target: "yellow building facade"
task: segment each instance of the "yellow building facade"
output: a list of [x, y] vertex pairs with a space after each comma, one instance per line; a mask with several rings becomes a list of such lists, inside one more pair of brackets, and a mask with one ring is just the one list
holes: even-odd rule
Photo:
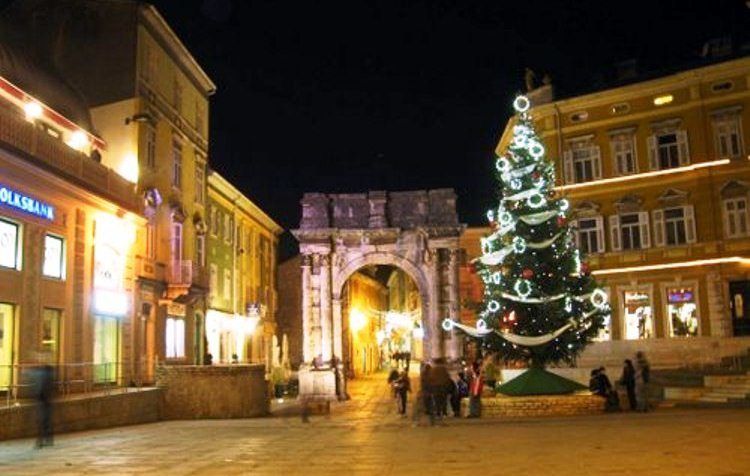
[[388, 291], [387, 287], [374, 278], [361, 272], [356, 272], [347, 280], [342, 293], [342, 314], [349, 317], [344, 322], [345, 350], [344, 361], [349, 367], [346, 369], [348, 376], [357, 377], [377, 371], [380, 367], [380, 345], [377, 334], [380, 329], [384, 327], [381, 321], [380, 312], [386, 310], [388, 305]]
[[209, 295], [206, 326], [207, 351], [211, 353], [213, 363], [249, 362], [270, 364], [272, 338], [276, 331], [276, 314], [278, 307], [278, 296], [276, 284], [278, 238], [283, 229], [256, 205], [215, 171], [208, 176], [207, 233], [207, 265], [209, 272]]
[[[182, 364], [201, 364], [205, 351], [205, 319], [208, 276], [206, 265], [206, 215], [209, 97], [217, 88], [154, 7], [146, 3], [133, 1], [111, 2], [57, 0], [28, 3], [18, 2], [4, 13], [16, 23], [28, 25], [28, 41], [56, 52], [52, 60], [59, 73], [86, 97], [94, 128], [107, 144], [107, 153], [100, 156], [102, 164], [117, 172], [136, 186], [147, 221], [145, 226], [146, 246], [136, 257], [134, 272], [139, 284], [136, 308], [141, 323], [138, 344], [141, 351], [141, 366], [149, 381], [153, 381], [153, 370], [157, 363]], [[64, 28], [65, 22], [77, 22], [79, 29]], [[93, 42], [87, 31], [101, 32]], [[49, 31], [59, 31], [57, 39], [50, 39]], [[63, 3], [69, 4], [69, 9], [61, 8]]]
[[[532, 104], [531, 114], [549, 156], [556, 162], [557, 192], [571, 200], [571, 220], [577, 231], [578, 247], [585, 253], [592, 272], [609, 293], [613, 312], [600, 341], [584, 353], [583, 360], [614, 362], [639, 350], [648, 350], [657, 365], [675, 365], [706, 362], [741, 352], [750, 345], [750, 307], [750, 223], [747, 204], [750, 199], [750, 125], [750, 57], [688, 70], [660, 78], [557, 101], [543, 101], [548, 85], [529, 94]], [[496, 151], [502, 154], [512, 136], [512, 119], [503, 134]]]

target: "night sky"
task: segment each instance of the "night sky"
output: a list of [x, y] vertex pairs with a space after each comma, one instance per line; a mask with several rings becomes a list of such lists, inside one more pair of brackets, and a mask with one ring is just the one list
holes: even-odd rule
[[[665, 71], [694, 62], [706, 38], [731, 35], [737, 40], [747, 40], [750, 11], [743, 1], [653, 1], [648, 3], [597, 1], [541, 2], [471, 1], [299, 1], [166, 0], [153, 2], [219, 88], [211, 103], [210, 165], [231, 181], [286, 229], [298, 226], [300, 213], [299, 200], [304, 192], [351, 192], [373, 190], [402, 190], [455, 187], [461, 221], [473, 225], [481, 224], [485, 209], [494, 202], [493, 149], [510, 114], [510, 101], [522, 89], [524, 68], [551, 75], [559, 97], [586, 92], [612, 84], [615, 63], [637, 57], [640, 73]], [[282, 258], [297, 251], [288, 232], [282, 244]]]

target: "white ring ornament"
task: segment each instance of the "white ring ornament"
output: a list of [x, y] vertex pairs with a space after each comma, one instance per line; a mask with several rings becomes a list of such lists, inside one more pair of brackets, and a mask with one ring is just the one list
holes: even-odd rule
[[500, 306], [500, 305], [496, 300], [492, 300], [488, 302], [487, 306], [487, 310], [490, 312], [495, 312], [499, 310]]
[[511, 213], [507, 211], [504, 211], [499, 214], [499, 221], [502, 226], [507, 226], [512, 224], [513, 222], [513, 217]]
[[545, 150], [543, 145], [536, 141], [532, 140], [527, 142], [527, 146], [529, 153], [533, 158], [537, 159], [541, 158], [544, 154]]
[[546, 204], [546, 200], [540, 192], [536, 191], [534, 193], [529, 195], [527, 199], [527, 203], [529, 207], [534, 209], [542, 207]]
[[496, 169], [500, 172], [505, 172], [509, 171], [512, 167], [512, 165], [509, 160], [505, 157], [499, 157], [496, 161]]
[[527, 97], [523, 95], [518, 95], [513, 102], [513, 107], [517, 112], [522, 113], [528, 111], [530, 107], [530, 102]]
[[512, 246], [514, 251], [519, 254], [523, 253], [526, 249], [526, 243], [525, 239], [519, 236], [516, 236], [513, 240]]
[[453, 321], [451, 319], [445, 318], [447, 319], [444, 319], [441, 325], [443, 330], [447, 332], [449, 332], [453, 329], [454, 325]]
[[592, 304], [598, 309], [603, 309], [607, 305], [608, 299], [607, 295], [605, 291], [597, 287], [591, 294], [590, 300]]
[[528, 280], [522, 279], [518, 279], [514, 285], [514, 289], [517, 295], [523, 299], [526, 299], [530, 294], [532, 289], [532, 285]]

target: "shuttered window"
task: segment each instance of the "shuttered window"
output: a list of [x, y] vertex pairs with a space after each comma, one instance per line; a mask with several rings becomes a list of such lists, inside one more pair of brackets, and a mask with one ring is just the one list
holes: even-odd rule
[[650, 168], [653, 170], [661, 170], [683, 166], [690, 164], [687, 131], [683, 130], [676, 130], [669, 132], [654, 134], [648, 138]]
[[601, 166], [600, 147], [586, 140], [570, 141], [569, 149], [564, 152], [563, 163], [565, 182], [570, 184], [575, 183], [581, 183], [595, 180], [602, 179]]
[[749, 235], [747, 202], [746, 198], [735, 198], [724, 200], [724, 217], [725, 235], [729, 238], [743, 237]]
[[654, 225], [654, 240], [656, 246], [670, 246], [688, 244], [696, 242], [696, 231], [694, 215], [694, 209], [692, 205], [676, 207], [654, 210], [652, 214]]
[[636, 250], [650, 247], [650, 229], [649, 225], [648, 212], [634, 212], [611, 216], [609, 219], [612, 247], [614, 251], [623, 250]]
[[576, 237], [579, 250], [585, 254], [600, 253], [605, 251], [604, 240], [604, 230], [603, 217], [602, 216], [592, 217], [581, 218], [572, 224], [577, 228], [577, 233]]

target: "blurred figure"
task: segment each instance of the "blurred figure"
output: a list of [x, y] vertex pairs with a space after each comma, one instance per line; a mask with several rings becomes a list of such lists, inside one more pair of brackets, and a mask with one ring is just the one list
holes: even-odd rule
[[413, 427], [418, 425], [422, 415], [426, 412], [429, 413], [431, 424], [434, 424], [434, 418], [432, 414], [432, 396], [430, 392], [428, 379], [431, 368], [429, 364], [423, 364], [420, 366], [419, 389], [413, 404], [413, 416], [412, 414]]
[[472, 366], [472, 371], [470, 379], [469, 411], [468, 418], [479, 418], [481, 415], [481, 396], [483, 389], [484, 383], [480, 361], [476, 361]]
[[396, 381], [395, 383], [396, 391], [398, 399], [398, 406], [399, 412], [402, 416], [406, 416], [407, 402], [408, 394], [411, 390], [410, 379], [409, 379], [407, 371], [403, 371]]
[[637, 411], [646, 412], [649, 410], [648, 397], [648, 386], [650, 379], [650, 365], [643, 351], [638, 351], [636, 354], [636, 360], [635, 389], [637, 405]]
[[34, 375], [34, 380], [35, 395], [37, 402], [38, 438], [35, 447], [40, 448], [53, 445], [53, 425], [52, 402], [54, 395], [54, 370], [51, 365], [45, 364], [36, 369]]
[[440, 419], [441, 423], [447, 415], [448, 396], [451, 389], [455, 388], [455, 382], [451, 379], [443, 358], [439, 358], [435, 360], [435, 366], [432, 368], [429, 379], [430, 385], [433, 395], [433, 408], [434, 416]]
[[635, 375], [636, 373], [634, 365], [630, 359], [625, 359], [623, 370], [620, 382], [625, 388], [627, 393], [630, 411], [633, 411], [637, 409], [635, 386], [636, 386]]

